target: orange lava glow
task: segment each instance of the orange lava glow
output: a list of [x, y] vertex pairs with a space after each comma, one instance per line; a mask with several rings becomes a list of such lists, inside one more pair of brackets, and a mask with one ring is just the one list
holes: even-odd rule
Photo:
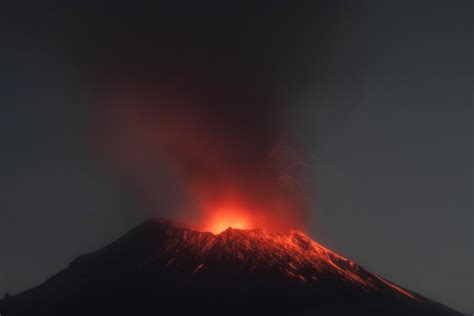
[[248, 216], [244, 213], [234, 209], [223, 209], [210, 214], [211, 216], [203, 228], [203, 231], [208, 231], [213, 233], [218, 234], [230, 227], [238, 229], [249, 229], [253, 228], [250, 220]]

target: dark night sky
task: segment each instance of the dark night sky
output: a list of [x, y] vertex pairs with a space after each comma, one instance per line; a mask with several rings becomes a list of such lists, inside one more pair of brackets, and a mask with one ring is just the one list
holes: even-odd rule
[[[474, 310], [473, 282], [472, 149], [472, 23], [473, 1], [412, 1], [306, 2], [277, 1], [212, 3], [207, 1], [196, 3], [160, 1], [152, 7], [140, 8], [115, 2], [73, 7], [19, 2], [1, 11], [0, 114], [0, 295], [19, 292], [38, 284], [65, 266], [80, 254], [100, 248], [151, 216], [167, 216], [166, 210], [148, 209], [130, 190], [125, 180], [105, 166], [91, 148], [90, 128], [97, 120], [96, 80], [108, 69], [153, 69], [160, 58], [170, 65], [184, 65], [196, 74], [206, 70], [206, 75], [240, 86], [248, 84], [271, 93], [283, 105], [285, 121], [292, 136], [308, 155], [309, 169], [315, 180], [309, 233], [319, 242], [393, 281], [433, 299], [465, 312]], [[163, 175], [163, 191], [171, 180]]]

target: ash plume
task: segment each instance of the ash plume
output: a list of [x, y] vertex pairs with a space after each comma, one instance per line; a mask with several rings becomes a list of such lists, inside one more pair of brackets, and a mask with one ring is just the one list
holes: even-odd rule
[[224, 85], [216, 81], [191, 79], [189, 75], [178, 80], [171, 77], [153, 81], [139, 82], [126, 81], [113, 84], [101, 104], [110, 104], [102, 110], [106, 123], [101, 128], [107, 156], [140, 187], [150, 202], [160, 195], [152, 184], [161, 176], [152, 172], [157, 164], [163, 163], [180, 188], [182, 193], [173, 203], [174, 215], [196, 225], [206, 229], [206, 223], [214, 216], [238, 216], [250, 227], [257, 227], [272, 230], [282, 230], [302, 226], [306, 209], [301, 188], [288, 181], [287, 169], [294, 161], [282, 154], [277, 145], [286, 136], [281, 107], [270, 97], [244, 86], [234, 86]]
[[72, 29], [81, 41], [71, 41], [71, 49], [81, 53], [78, 62], [95, 86], [96, 113], [93, 136], [120, 174], [126, 175], [157, 209], [172, 209], [172, 218], [194, 223], [204, 229], [209, 216], [223, 212], [234, 218], [237, 214], [245, 224], [277, 231], [291, 227], [302, 228], [307, 210], [306, 185], [291, 173], [290, 167], [301, 163], [305, 159], [290, 152], [280, 143], [287, 141], [285, 123], [288, 107], [280, 98], [281, 88], [304, 84], [305, 63], [296, 63], [316, 48], [319, 63], [324, 63], [329, 55], [324, 32], [318, 33], [320, 47], [302, 50], [304, 39], [293, 36], [310, 21], [293, 19], [299, 16], [317, 17], [326, 24], [338, 9], [336, 5], [311, 6], [311, 14], [305, 11], [305, 7], [271, 1], [240, 5], [233, 7], [216, 2], [209, 11], [197, 3], [183, 3], [163, 1], [152, 6], [124, 8], [117, 2], [105, 15], [100, 7], [86, 7], [91, 18], [87, 26], [71, 17]]

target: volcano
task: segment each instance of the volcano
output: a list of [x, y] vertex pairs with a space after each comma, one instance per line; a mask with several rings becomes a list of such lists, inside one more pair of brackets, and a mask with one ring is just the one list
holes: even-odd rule
[[302, 232], [294, 231], [285, 234], [269, 233], [260, 230], [228, 229], [218, 234], [197, 231], [163, 220], [149, 220], [101, 250], [78, 257], [69, 266], [40, 285], [17, 295], [5, 297], [0, 303], [0, 314], [8, 316], [21, 315], [237, 315], [462, 315], [455, 311], [399, 286], [373, 273], [316, 243]]

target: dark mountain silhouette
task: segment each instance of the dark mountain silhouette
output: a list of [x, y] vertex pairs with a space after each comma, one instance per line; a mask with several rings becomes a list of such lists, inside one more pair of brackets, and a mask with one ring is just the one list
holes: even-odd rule
[[6, 297], [0, 304], [1, 316], [29, 315], [274, 315], [462, 315], [455, 311], [396, 285], [317, 244], [301, 232], [294, 231], [287, 234], [269, 234], [259, 230], [240, 230], [230, 228], [217, 235], [195, 231], [161, 220], [149, 220], [108, 246], [98, 251], [78, 257], [66, 268], [39, 286], [18, 295]]

